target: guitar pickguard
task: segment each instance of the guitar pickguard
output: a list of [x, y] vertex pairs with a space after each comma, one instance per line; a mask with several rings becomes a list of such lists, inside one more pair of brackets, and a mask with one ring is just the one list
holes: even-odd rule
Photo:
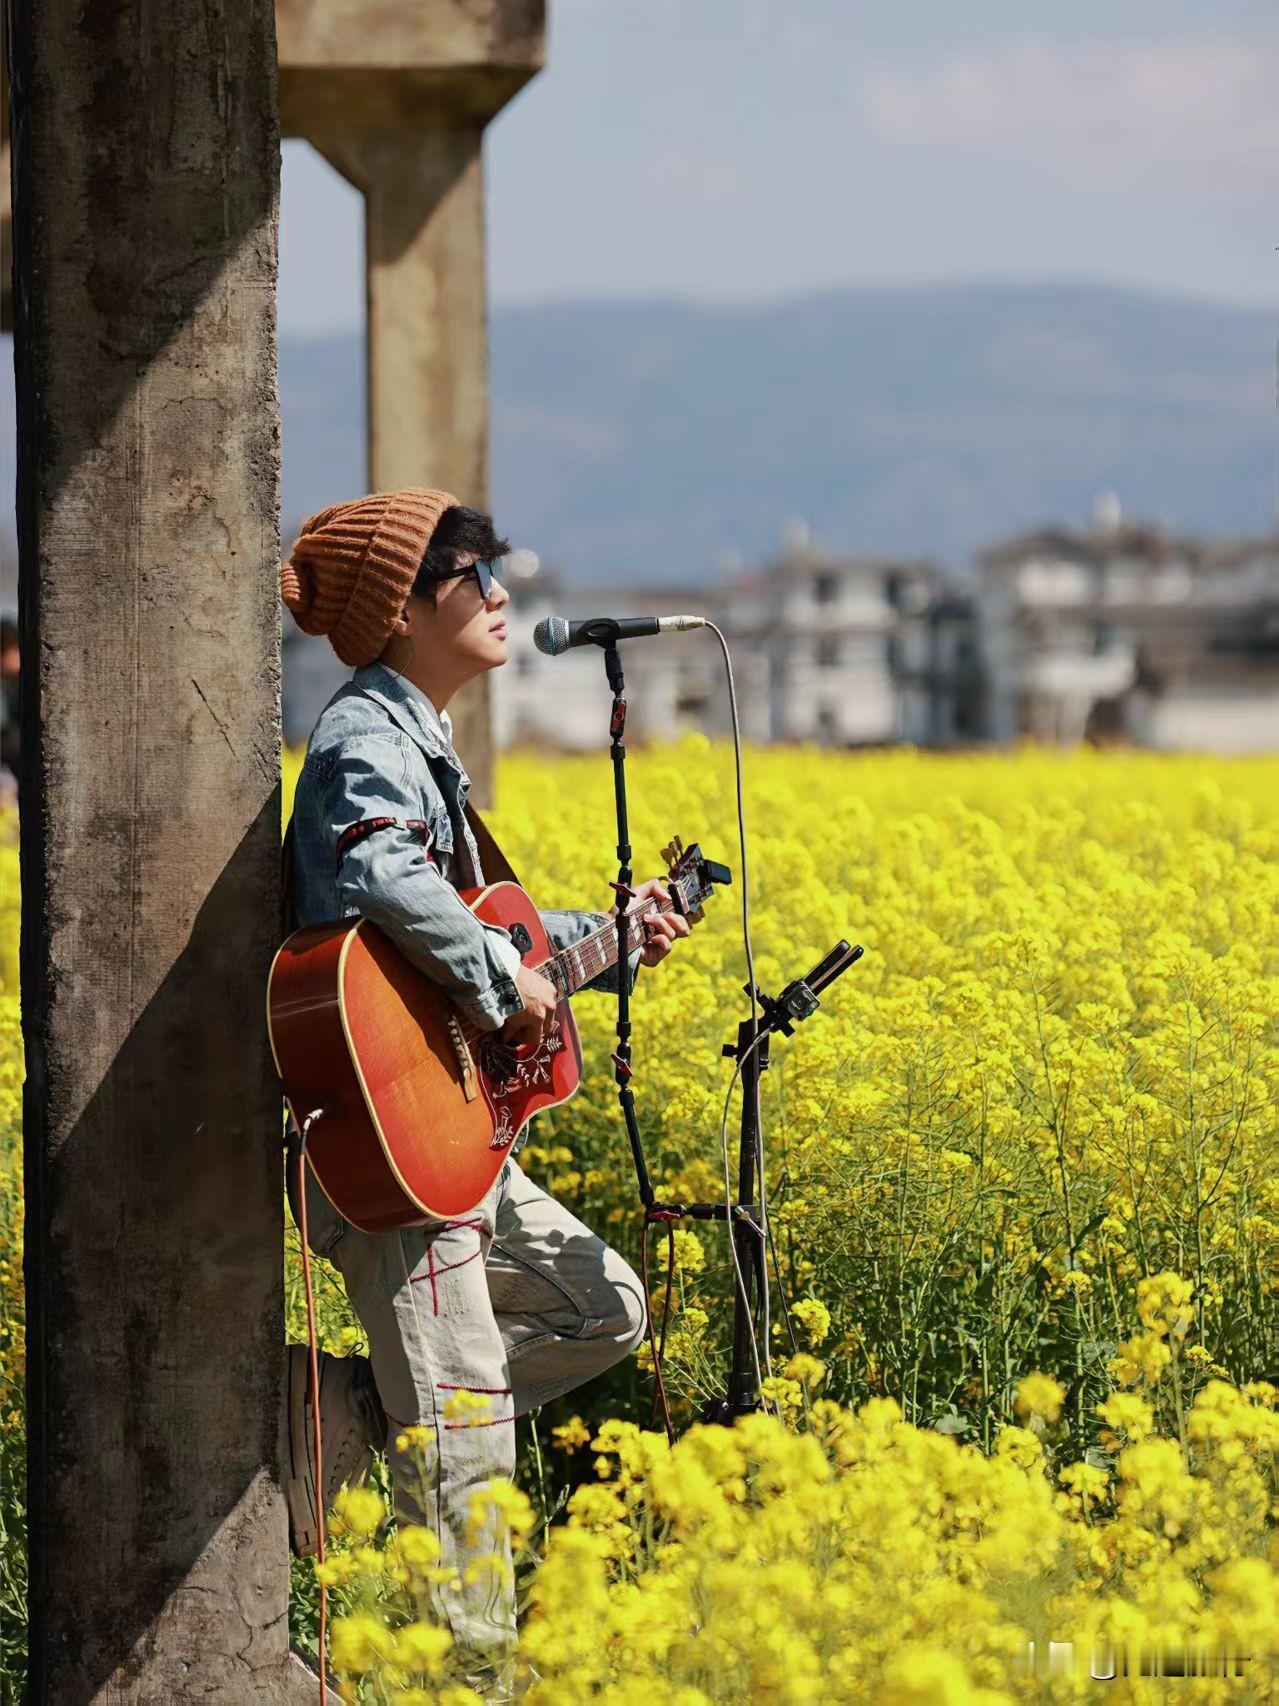
[[566, 1086], [557, 1069], [557, 1057], [563, 1057], [566, 1045], [558, 1017], [547, 1034], [536, 1047], [523, 1052], [495, 1035], [485, 1036], [478, 1045], [478, 1065], [484, 1093], [493, 1115], [494, 1129], [490, 1145], [493, 1150], [509, 1147], [534, 1111], [562, 1100]]
[[491, 1096], [496, 1099], [510, 1098], [520, 1091], [550, 1084], [552, 1075], [552, 1056], [565, 1047], [557, 1021], [549, 1033], [539, 1044], [534, 1052], [521, 1057], [515, 1048], [496, 1039], [486, 1039], [480, 1046], [480, 1062]]

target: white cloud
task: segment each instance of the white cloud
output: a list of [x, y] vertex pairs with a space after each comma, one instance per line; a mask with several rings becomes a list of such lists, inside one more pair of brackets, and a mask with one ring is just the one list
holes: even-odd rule
[[1071, 167], [1111, 160], [1120, 175], [1134, 152], [1147, 159], [1202, 161], [1256, 168], [1259, 155], [1279, 152], [1279, 39], [1252, 41], [1181, 37], [1151, 43], [1093, 42], [1077, 45], [1027, 41], [949, 56], [928, 69], [876, 68], [861, 79], [861, 111], [869, 132], [881, 142], [910, 147], [985, 150], [1008, 147], [1061, 155]]

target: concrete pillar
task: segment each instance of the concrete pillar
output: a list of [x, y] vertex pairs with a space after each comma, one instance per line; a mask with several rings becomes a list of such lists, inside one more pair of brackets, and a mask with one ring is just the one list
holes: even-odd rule
[[[444, 487], [476, 509], [489, 507], [488, 431], [489, 421], [482, 124], [419, 121], [395, 130], [348, 131], [340, 138], [326, 137], [324, 153], [365, 196], [366, 350], [369, 485], [375, 491], [422, 484]], [[481, 807], [492, 799], [493, 752], [490, 681], [485, 675], [467, 686], [449, 705], [457, 742]]]
[[278, 141], [271, 0], [112, 0], [10, 0], [23, 761], [20, 784], [30, 1426], [31, 1700], [132, 1702], [311, 1700], [314, 1683], [287, 1649], [287, 1519], [278, 1478], [283, 1439], [280, 1104], [264, 1023], [264, 983], [278, 938], [279, 782], [278, 447], [275, 324]]
[[[427, 8], [418, 0], [383, 0], [372, 20], [362, 0], [278, 0], [281, 118], [285, 134], [306, 137], [366, 198], [368, 483], [374, 491], [412, 484], [442, 486], [475, 508], [488, 507], [488, 385], [482, 144], [485, 125], [544, 62], [544, 0], [446, 0]], [[493, 802], [490, 680], [481, 676], [450, 703], [457, 744], [473, 782], [472, 797], [480, 808]]]
[[0, 7], [0, 333], [11, 333], [12, 329], [12, 241], [11, 186], [8, 100], [8, 82], [5, 46], [5, 9]]

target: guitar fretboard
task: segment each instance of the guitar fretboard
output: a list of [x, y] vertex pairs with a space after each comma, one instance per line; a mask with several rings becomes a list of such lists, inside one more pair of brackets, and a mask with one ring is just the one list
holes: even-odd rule
[[[558, 952], [537, 969], [551, 981], [563, 997], [571, 996], [617, 960], [617, 920], [611, 918], [606, 925]], [[649, 896], [632, 908], [628, 914], [627, 935], [629, 949], [640, 945], [644, 939], [638, 923], [645, 915], [674, 911], [673, 902]]]

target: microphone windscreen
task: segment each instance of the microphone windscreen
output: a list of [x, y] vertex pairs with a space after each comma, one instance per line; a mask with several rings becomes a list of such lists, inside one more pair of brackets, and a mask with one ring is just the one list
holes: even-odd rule
[[551, 616], [539, 621], [534, 630], [534, 643], [538, 650], [547, 655], [553, 656], [561, 654], [569, 648], [569, 625], [565, 617]]

